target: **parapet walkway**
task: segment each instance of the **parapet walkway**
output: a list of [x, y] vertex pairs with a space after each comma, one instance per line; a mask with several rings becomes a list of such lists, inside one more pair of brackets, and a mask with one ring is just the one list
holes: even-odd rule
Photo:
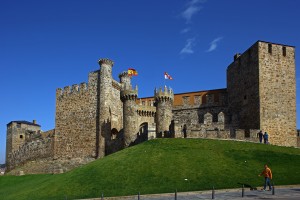
[[[271, 191], [253, 190], [252, 192], [249, 188], [245, 188], [244, 193], [244, 197], [242, 197], [242, 189], [233, 189], [215, 190], [214, 199], [226, 200], [230, 200], [235, 199], [233, 200], [242, 199], [246, 200], [253, 199], [268, 199], [295, 200], [300, 200], [300, 185], [292, 185], [288, 186], [279, 186], [275, 187], [274, 196]], [[175, 198], [175, 193], [160, 194], [142, 195], [138, 196], [138, 195], [133, 196], [111, 197], [104, 197], [103, 200], [138, 200], [138, 199], [143, 200], [187, 200], [206, 199], [204, 200], [212, 199], [212, 191], [198, 191], [194, 192], [187, 192], [177, 193], [177, 198]], [[102, 200], [101, 198], [94, 198], [88, 200]]]

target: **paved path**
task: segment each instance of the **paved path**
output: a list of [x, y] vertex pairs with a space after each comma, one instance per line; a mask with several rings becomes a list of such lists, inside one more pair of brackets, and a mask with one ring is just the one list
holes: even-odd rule
[[[279, 186], [275, 188], [275, 193], [276, 194], [272, 195], [272, 191], [264, 191], [258, 190], [254, 191], [250, 191], [248, 187], [244, 192], [244, 197], [242, 197], [242, 190], [240, 189], [215, 190], [214, 199], [227, 200], [236, 199], [234, 200], [241, 199], [245, 200], [252, 199], [267, 199], [296, 200], [300, 200], [300, 185], [293, 186]], [[212, 191], [201, 191], [197, 192], [191, 192], [177, 193], [177, 200], [183, 200], [206, 199], [212, 199]], [[175, 200], [175, 193], [170, 193], [168, 194], [162, 194], [144, 195], [140, 195], [140, 200]], [[134, 196], [114, 197], [104, 198], [104, 200], [137, 200], [139, 196]], [[101, 200], [101, 198], [95, 198], [89, 200]]]

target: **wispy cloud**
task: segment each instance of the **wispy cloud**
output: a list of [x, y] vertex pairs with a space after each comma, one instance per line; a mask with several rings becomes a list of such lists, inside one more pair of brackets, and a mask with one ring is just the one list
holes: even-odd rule
[[204, 0], [192, 0], [187, 3], [187, 7], [181, 14], [181, 15], [186, 21], [186, 23], [190, 23], [193, 16], [197, 13], [202, 9], [202, 8], [203, 7], [198, 4], [203, 3], [206, 1]]
[[191, 39], [187, 39], [185, 46], [180, 52], [180, 54], [193, 54], [194, 52], [193, 48], [195, 45], [195, 43], [196, 39], [194, 38], [189, 38]]
[[184, 34], [190, 31], [192, 29], [188, 27], [180, 31], [181, 34]]
[[217, 47], [219, 41], [223, 39], [223, 37], [219, 37], [215, 39], [210, 43], [210, 46], [208, 50], [205, 52], [210, 52], [215, 50]]

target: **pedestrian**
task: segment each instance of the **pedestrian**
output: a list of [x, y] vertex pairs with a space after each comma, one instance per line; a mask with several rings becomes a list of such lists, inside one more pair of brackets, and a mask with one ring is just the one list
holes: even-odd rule
[[268, 184], [269, 188], [269, 191], [273, 190], [272, 189], [271, 183], [270, 182], [272, 179], [272, 174], [271, 170], [266, 163], [264, 166], [264, 170], [257, 176], [265, 175], [264, 176], [265, 179], [264, 186], [263, 190], [265, 191]]
[[183, 129], [184, 138], [188, 137], [187, 136], [187, 128], [186, 124], [184, 124]]
[[268, 133], [266, 131], [263, 136], [264, 142], [264, 144], [268, 144]]
[[261, 130], [259, 130], [261, 131], [257, 133], [257, 138], [259, 138], [259, 142], [262, 143], [263, 134]]

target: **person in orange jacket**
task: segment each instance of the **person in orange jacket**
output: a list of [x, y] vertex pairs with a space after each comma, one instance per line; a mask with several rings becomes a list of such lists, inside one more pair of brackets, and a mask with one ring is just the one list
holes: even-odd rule
[[270, 182], [272, 179], [272, 174], [271, 170], [266, 163], [264, 166], [264, 169], [258, 176], [264, 175], [265, 179], [264, 188], [263, 190], [266, 190], [267, 184], [269, 187], [269, 191], [273, 190], [272, 189], [271, 183]]

